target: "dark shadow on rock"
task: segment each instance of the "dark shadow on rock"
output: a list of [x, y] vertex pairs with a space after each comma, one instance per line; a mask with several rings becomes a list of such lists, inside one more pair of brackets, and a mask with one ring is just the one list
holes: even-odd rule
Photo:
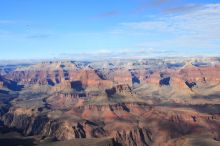
[[168, 77], [161, 79], [159, 82], [160, 86], [169, 86], [170, 84], [170, 77]]
[[191, 64], [197, 67], [205, 67], [210, 65], [210, 63], [202, 62], [195, 62]]
[[22, 89], [23, 87], [24, 89], [24, 85], [18, 85], [17, 82], [6, 79], [1, 76], [0, 77], [0, 81], [2, 81], [5, 87], [6, 87], [11, 90], [16, 91], [21, 91]]
[[69, 80], [70, 79], [69, 74], [67, 70], [63, 70], [63, 72], [65, 80]]
[[84, 89], [81, 81], [72, 81], [71, 84], [71, 88], [77, 91], [83, 91]]
[[184, 66], [184, 63], [167, 63], [167, 67], [172, 69], [175, 68], [179, 68]]
[[51, 79], [47, 79], [47, 81], [50, 86], [54, 86], [55, 84]]
[[130, 112], [130, 109], [124, 104], [122, 104], [123, 111], [124, 109], [126, 112]]
[[1, 139], [0, 137], [0, 145], [3, 146], [33, 146], [37, 144], [34, 144], [34, 139], [24, 139], [20, 138], [22, 139], [16, 138], [5, 138]]
[[131, 73], [132, 79], [132, 84], [140, 84], [140, 81], [138, 77], [133, 73]]
[[113, 146], [122, 146], [122, 144], [118, 142], [117, 143], [114, 139], [113, 142]]
[[98, 126], [95, 122], [88, 120], [86, 120], [85, 124], [86, 124], [94, 126]]
[[8, 95], [9, 93], [9, 91], [1, 90], [0, 91], [1, 94], [5, 94]]
[[177, 115], [172, 117], [168, 120], [161, 120], [159, 124], [160, 124], [160, 127], [164, 130], [169, 131], [171, 139], [172, 138], [178, 138], [182, 136], [189, 135], [191, 134], [198, 129], [204, 128], [204, 127], [199, 125], [195, 125], [191, 123], [186, 121], [177, 114]]
[[12, 81], [11, 82], [11, 83], [6, 84], [7, 88], [14, 91], [21, 91], [22, 89], [23, 87], [24, 89], [24, 85], [18, 85], [16, 82]]
[[109, 97], [115, 94], [116, 92], [116, 88], [114, 87], [110, 89], [106, 89], [105, 91], [108, 97]]
[[196, 87], [196, 83], [195, 82], [191, 82], [185, 81], [185, 83], [191, 90], [195, 85]]
[[220, 92], [218, 93], [212, 94], [204, 96], [202, 95], [196, 95], [192, 96], [192, 98], [197, 99], [201, 98], [202, 99], [218, 99], [220, 96]]
[[99, 70], [95, 70], [95, 72], [99, 77], [100, 79], [105, 80], [106, 80], [106, 76]]
[[213, 114], [220, 114], [220, 104], [213, 105], [211, 104], [206, 104], [202, 105], [198, 105], [190, 106], [190, 108], [192, 108], [198, 111], [198, 112], [210, 114], [212, 115]]

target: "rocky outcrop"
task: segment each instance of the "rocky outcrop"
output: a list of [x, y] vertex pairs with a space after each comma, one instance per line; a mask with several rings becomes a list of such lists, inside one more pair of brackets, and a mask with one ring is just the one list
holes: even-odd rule
[[25, 114], [17, 115], [12, 114], [14, 113], [8, 113], [4, 115], [2, 119], [5, 125], [9, 127], [18, 129], [20, 131], [24, 134], [26, 135], [27, 134], [26, 131], [27, 131], [30, 124], [31, 124], [31, 119], [32, 121], [31, 117]]
[[220, 82], [220, 78], [219, 71], [220, 73], [220, 68], [216, 66], [212, 67], [194, 67], [184, 68], [179, 71], [181, 72], [179, 72], [183, 79], [184, 79], [190, 82], [199, 82], [206, 83], [204, 82], [214, 83], [218, 83]]
[[180, 89], [185, 89], [187, 87], [183, 79], [179, 76], [175, 76], [173, 75], [171, 79], [171, 83], [169, 83], [175, 87], [179, 88]]
[[128, 71], [130, 70], [122, 69], [117, 69], [116, 71], [115, 69], [113, 76], [113, 80], [115, 83], [116, 84], [126, 84], [130, 86], [132, 86], [132, 77], [130, 72]]
[[113, 136], [115, 141], [118, 143], [119, 143], [123, 146], [147, 146], [151, 145], [153, 141], [152, 138], [152, 134], [150, 130], [145, 128], [138, 128], [134, 129], [128, 130], [129, 129], [117, 131], [114, 132], [114, 136]]
[[130, 86], [126, 84], [122, 85], [117, 85], [114, 87], [110, 89], [106, 89], [106, 92], [108, 96], [112, 96], [112, 95], [116, 94], [124, 96], [133, 96], [132, 90]]
[[41, 85], [56, 86], [56, 90], [61, 90], [66, 87], [70, 88], [72, 82], [79, 81], [81, 82], [83, 87], [88, 88], [100, 89], [111, 88], [113, 83], [112, 82], [112, 81], [107, 80], [103, 80], [96, 74], [95, 70], [90, 69], [86, 70], [71, 70], [69, 71], [60, 69], [58, 70], [47, 70], [43, 69], [41, 70], [36, 70], [38, 71], [32, 70], [21, 70], [15, 71], [7, 75], [6, 77], [22, 84], [27, 84], [31, 85], [36, 84]]
[[76, 123], [74, 126], [73, 123], [68, 122], [56, 121], [49, 121], [45, 126], [43, 131], [43, 135], [47, 137], [50, 136], [54, 136], [59, 140], [68, 140], [76, 138], [86, 138], [86, 134], [84, 130], [82, 125], [80, 123]]
[[36, 71], [28, 70], [26, 71], [16, 71], [9, 73], [11, 74], [6, 75], [7, 78], [13, 80], [22, 84], [35, 84], [44, 85], [48, 84], [47, 76], [47, 72], [45, 71]]
[[[113, 138], [115, 143], [124, 146], [148, 146], [154, 144], [164, 143], [171, 139], [179, 138], [179, 137], [192, 134], [197, 134], [202, 132], [209, 131], [213, 136], [218, 138], [219, 133], [214, 129], [219, 127], [215, 124], [219, 121], [219, 116], [217, 115], [210, 116], [206, 114], [200, 114], [194, 111], [183, 111], [178, 109], [166, 108], [151, 108], [147, 105], [130, 103], [132, 104], [103, 105], [92, 105], [80, 107], [76, 109], [73, 109], [75, 113], [74, 116], [83, 117], [82, 119], [66, 118], [72, 114], [70, 113], [64, 113], [55, 118], [48, 115], [37, 113], [30, 109], [22, 108], [11, 108], [2, 118], [2, 120], [6, 126], [14, 128], [20, 131], [25, 135], [41, 135], [42, 137], [54, 137], [58, 140], [67, 140], [79, 138], [98, 138], [109, 137]], [[86, 119], [92, 119], [90, 120], [84, 120]]]
[[113, 82], [109, 80], [104, 80], [99, 77], [95, 71], [96, 70], [81, 70], [79, 71], [70, 72], [69, 74], [70, 76], [70, 80], [73, 81], [79, 81], [81, 82], [83, 87], [93, 89], [102, 89], [111, 88], [113, 84]]
[[45, 115], [34, 116], [24, 112], [25, 113], [17, 113], [15, 110], [14, 112], [10, 111], [10, 112], [4, 115], [2, 119], [5, 125], [12, 128], [16, 128], [17, 130], [22, 132], [25, 135], [36, 135], [40, 134], [47, 137], [49, 136], [53, 136], [57, 138], [59, 140], [65, 140], [75, 138], [85, 138], [85, 132], [83, 129], [82, 125], [79, 124], [79, 123], [74, 126], [71, 123], [53, 120], [50, 119]]
[[4, 77], [0, 76], [0, 86], [7, 88], [14, 91], [20, 91], [23, 87], [23, 85], [19, 85], [17, 82], [7, 79]]
[[54, 107], [55, 108], [63, 109], [64, 108], [71, 107], [72, 105], [72, 107], [77, 103], [79, 99], [84, 99], [86, 98], [86, 94], [84, 93], [66, 93], [58, 92], [50, 96], [46, 99], [47, 103], [48, 103]]

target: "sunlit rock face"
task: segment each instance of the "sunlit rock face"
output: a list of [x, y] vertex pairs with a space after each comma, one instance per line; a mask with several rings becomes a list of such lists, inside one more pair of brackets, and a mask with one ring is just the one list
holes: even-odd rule
[[100, 140], [107, 144], [115, 146], [159, 146], [189, 145], [195, 141], [200, 141], [204, 139], [210, 144], [215, 143], [220, 141], [219, 125], [220, 121], [219, 111], [220, 107], [220, 65], [219, 61], [215, 61], [207, 65], [203, 65], [196, 63], [189, 59], [178, 60], [172, 59], [172, 61], [168, 60], [136, 60], [97, 62], [86, 62], [64, 61], [45, 62], [24, 67], [20, 67], [1, 76], [0, 77], [0, 119], [5, 127], [14, 129], [20, 132], [25, 136], [40, 137], [40, 142], [45, 141], [50, 138], [60, 141], [73, 140]]

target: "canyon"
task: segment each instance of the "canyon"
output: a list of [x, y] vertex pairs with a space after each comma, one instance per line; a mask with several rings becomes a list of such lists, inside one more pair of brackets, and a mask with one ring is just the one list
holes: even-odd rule
[[[31, 64], [26, 64], [25, 66], [15, 65], [5, 71], [2, 64], [0, 79], [0, 142], [10, 146], [17, 145], [20, 141], [20, 145], [35, 145], [46, 146], [67, 145], [82, 146], [86, 145], [109, 146], [195, 146], [199, 145], [208, 146], [216, 146], [220, 145], [220, 59], [216, 57], [198, 58], [173, 58], [126, 60], [92, 61], [77, 61], [63, 60], [47, 61]], [[15, 144], [9, 142], [11, 138], [20, 139]]]

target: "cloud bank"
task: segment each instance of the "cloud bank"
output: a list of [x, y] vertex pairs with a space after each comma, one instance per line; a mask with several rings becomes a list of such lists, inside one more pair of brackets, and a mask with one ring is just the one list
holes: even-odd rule
[[[121, 32], [128, 32], [126, 33], [138, 32], [144, 36], [150, 35], [155, 36], [157, 39], [153, 40], [149, 40], [149, 38], [145, 38], [147, 40], [139, 45], [143, 47], [163, 48], [163, 46], [179, 48], [179, 49], [190, 48], [196, 49], [203, 48], [212, 49], [212, 48], [216, 49], [220, 49], [220, 28], [219, 30], [220, 22], [220, 4], [209, 4], [201, 6], [195, 6], [193, 5], [182, 8], [170, 10], [168, 11], [177, 11], [187, 9], [183, 11], [190, 9], [191, 10], [181, 14], [175, 15], [177, 14], [168, 14], [161, 16], [155, 16], [155, 19], [152, 20], [132, 22], [125, 22], [120, 24]], [[159, 37], [159, 43], [158, 41]]]

